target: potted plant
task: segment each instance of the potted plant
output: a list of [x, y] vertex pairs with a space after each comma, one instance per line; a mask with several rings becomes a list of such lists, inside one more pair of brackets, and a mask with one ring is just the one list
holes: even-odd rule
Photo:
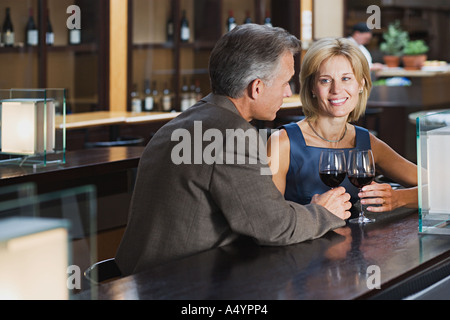
[[399, 67], [400, 57], [402, 55], [404, 46], [405, 46], [409, 39], [408, 32], [402, 30], [400, 26], [400, 21], [397, 20], [393, 23], [389, 24], [386, 32], [384, 32], [382, 36], [384, 41], [380, 45], [380, 50], [386, 54], [382, 57], [385, 63], [388, 67]]
[[426, 52], [428, 52], [429, 48], [423, 40], [412, 40], [408, 41], [403, 50], [403, 55], [402, 59], [405, 70], [420, 70], [427, 58]]

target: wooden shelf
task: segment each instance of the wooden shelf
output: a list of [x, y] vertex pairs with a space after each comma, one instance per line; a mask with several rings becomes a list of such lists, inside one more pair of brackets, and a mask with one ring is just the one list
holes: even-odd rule
[[47, 49], [48, 52], [68, 52], [83, 53], [87, 53], [94, 52], [94, 53], [98, 52], [98, 45], [95, 43], [85, 43], [87, 44], [73, 45], [66, 45], [52, 46], [48, 46]]
[[168, 49], [173, 50], [174, 48], [174, 43], [172, 42], [165, 42], [163, 43], [141, 43], [133, 44], [133, 49], [139, 50], [140, 49], [144, 50], [147, 49]]
[[5, 53], [12, 53], [23, 54], [21, 53], [30, 54], [37, 54], [39, 51], [37, 45], [36, 47], [22, 46], [16, 46], [14, 47], [0, 47], [0, 54]]

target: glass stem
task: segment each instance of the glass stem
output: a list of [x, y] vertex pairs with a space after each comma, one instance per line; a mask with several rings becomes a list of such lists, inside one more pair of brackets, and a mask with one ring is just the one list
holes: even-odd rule
[[[361, 208], [359, 215], [359, 218], [364, 218], [364, 205], [361, 203], [360, 202]], [[361, 187], [359, 190], [359, 193], [363, 192], [362, 191]]]

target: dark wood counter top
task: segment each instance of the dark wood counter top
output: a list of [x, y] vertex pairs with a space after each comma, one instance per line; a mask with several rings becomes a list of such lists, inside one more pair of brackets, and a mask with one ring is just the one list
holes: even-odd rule
[[[66, 163], [36, 168], [13, 165], [0, 165], [0, 187], [17, 184], [32, 183], [36, 186], [37, 193], [41, 194], [89, 185], [94, 185], [97, 197], [96, 208], [97, 208], [98, 254], [99, 259], [114, 255], [121, 238], [121, 230], [126, 224], [129, 205], [134, 185], [135, 173], [144, 147], [140, 146], [126, 147], [114, 147], [96, 148], [70, 151], [66, 152]], [[105, 232], [109, 234], [106, 238], [101, 234]], [[80, 265], [83, 269], [88, 266]]]
[[34, 168], [25, 166], [9, 165], [0, 165], [0, 186], [8, 185], [27, 182], [33, 182], [37, 184], [45, 184], [50, 186], [52, 182], [56, 183], [74, 179], [81, 179], [84, 177], [89, 177], [126, 169], [138, 167], [137, 166], [144, 147], [136, 146], [138, 147], [117, 147], [90, 149], [71, 151], [66, 152], [66, 164], [49, 165], [45, 167]]
[[[199, 254], [152, 269], [145, 272], [115, 280], [97, 287], [99, 299], [204, 300], [208, 299], [217, 300], [263, 300], [334, 299], [366, 299], [392, 286], [396, 283], [449, 256], [450, 237], [428, 235], [424, 236], [418, 234], [418, 212], [404, 210], [378, 216], [377, 222], [363, 226], [352, 224], [328, 233], [323, 238], [283, 247], [261, 247], [247, 240]], [[381, 289], [368, 289], [368, 267], [376, 265], [380, 268]], [[75, 298], [79, 299], [89, 298], [90, 291], [86, 290]]]

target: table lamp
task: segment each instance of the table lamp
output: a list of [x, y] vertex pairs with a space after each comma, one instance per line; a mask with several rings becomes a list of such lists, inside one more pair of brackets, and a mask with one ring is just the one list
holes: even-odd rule
[[55, 108], [52, 100], [34, 99], [9, 99], [2, 101], [1, 116], [2, 121], [1, 132], [1, 147], [2, 153], [28, 155], [32, 155], [53, 152], [55, 145]]

